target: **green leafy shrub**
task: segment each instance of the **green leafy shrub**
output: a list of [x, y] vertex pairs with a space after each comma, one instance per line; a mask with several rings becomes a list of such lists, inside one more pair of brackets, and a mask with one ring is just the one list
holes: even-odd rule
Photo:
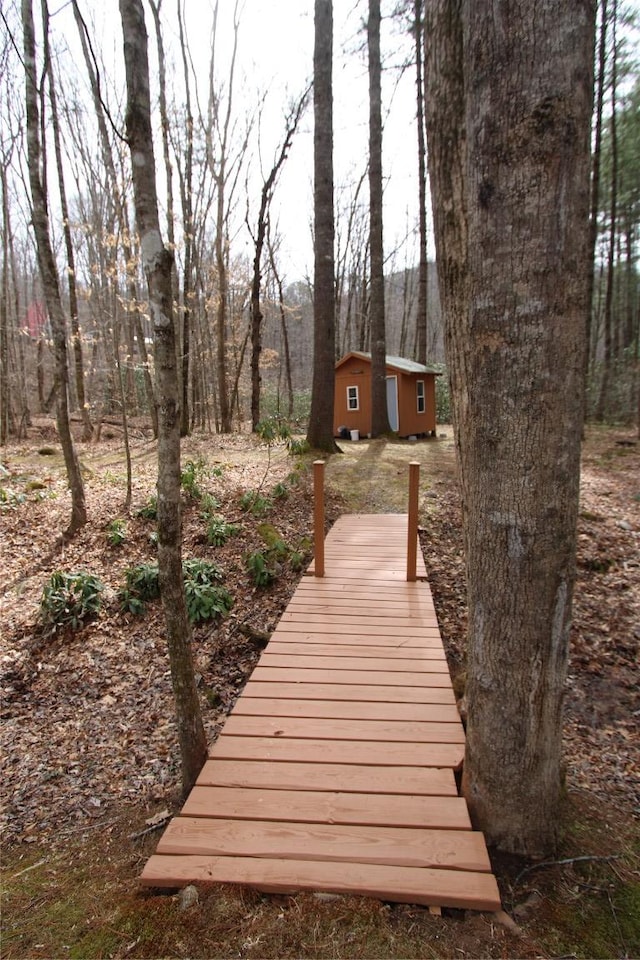
[[136, 515], [142, 519], [149, 520], [157, 520], [157, 498], [155, 495], [150, 497], [148, 501], [138, 510]]
[[293, 548], [287, 544], [274, 526], [268, 523], [262, 523], [257, 527], [258, 532], [265, 544], [265, 549], [252, 552], [245, 556], [245, 567], [256, 586], [261, 587], [269, 586], [281, 573], [286, 562], [294, 570], [300, 570], [304, 564], [306, 557], [305, 551], [308, 546], [308, 541], [303, 540], [297, 548]]
[[208, 542], [213, 546], [222, 546], [234, 535], [239, 531], [240, 527], [236, 524], [228, 523], [219, 513], [208, 517], [206, 532]]
[[201, 504], [203, 511], [203, 518], [206, 519], [220, 508], [220, 504], [216, 497], [209, 493], [203, 493], [201, 500]]
[[[183, 575], [188, 616], [192, 623], [226, 615], [232, 607], [233, 599], [227, 590], [221, 585], [222, 573], [216, 565], [205, 560], [193, 559], [183, 561]], [[160, 596], [158, 564], [146, 563], [128, 569], [125, 573], [126, 584], [119, 594], [123, 609], [137, 615], [142, 615], [145, 611], [145, 603]]]
[[160, 593], [158, 563], [143, 563], [129, 568], [125, 572], [125, 586], [119, 591], [119, 598], [123, 609], [137, 615], [142, 615], [145, 610], [145, 602], [159, 598]]
[[187, 610], [190, 621], [195, 623], [220, 616], [225, 617], [233, 607], [233, 599], [230, 593], [221, 585], [222, 573], [216, 565], [201, 559], [184, 560], [183, 571]]
[[101, 603], [101, 596], [104, 586], [98, 577], [84, 571], [69, 573], [56, 570], [44, 586], [40, 606], [40, 617], [44, 627], [52, 632], [64, 627], [69, 627], [73, 630], [77, 630], [98, 613]]
[[187, 460], [182, 470], [180, 479], [181, 487], [192, 499], [201, 500], [203, 496], [203, 492], [201, 486], [202, 481], [209, 475], [204, 457], [199, 457], [195, 460]]
[[286, 482], [278, 482], [275, 486], [272, 491], [272, 496], [276, 499], [287, 499], [289, 492]]
[[107, 541], [111, 546], [116, 547], [121, 546], [126, 539], [127, 531], [125, 519], [120, 518], [116, 518], [107, 525]]
[[309, 452], [310, 448], [308, 441], [304, 438], [298, 438], [292, 437], [288, 442], [289, 453], [293, 456], [299, 456]]
[[272, 501], [268, 498], [256, 491], [246, 491], [242, 496], [240, 500], [240, 506], [243, 511], [248, 512], [257, 517], [263, 516], [272, 508]]
[[245, 560], [245, 565], [248, 572], [256, 586], [261, 587], [267, 586], [275, 580], [281, 571], [281, 565], [278, 564], [269, 550], [263, 551], [255, 551], [246, 555]]

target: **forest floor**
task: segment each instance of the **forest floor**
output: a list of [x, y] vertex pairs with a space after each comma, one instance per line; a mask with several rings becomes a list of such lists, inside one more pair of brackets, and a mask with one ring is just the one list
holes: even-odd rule
[[[139, 514], [155, 491], [155, 444], [134, 429], [132, 509], [123, 514], [125, 484], [122, 445], [117, 435], [78, 448], [85, 478], [89, 523], [69, 544], [56, 545], [69, 517], [69, 499], [53, 427], [44, 421], [34, 425], [28, 441], [2, 448], [0, 462], [0, 686], [2, 693], [2, 957], [249, 957], [308, 958], [627, 957], [640, 956], [640, 720], [638, 654], [640, 643], [640, 446], [629, 431], [591, 427], [584, 447], [576, 593], [566, 708], [566, 791], [561, 844], [552, 863], [533, 863], [497, 855], [493, 860], [505, 911], [499, 915], [447, 910], [438, 918], [422, 908], [363, 899], [305, 894], [275, 898], [242, 888], [201, 888], [196, 903], [140, 889], [137, 877], [160, 837], [157, 825], [180, 807], [178, 751], [160, 602], [150, 602], [143, 617], [123, 612], [118, 596], [128, 567], [154, 561], [153, 523]], [[183, 444], [183, 464], [190, 458], [203, 491], [215, 499], [215, 511], [239, 528], [223, 547], [208, 544], [202, 500], [184, 493], [184, 555], [216, 561], [236, 602], [228, 618], [194, 625], [193, 647], [207, 735], [213, 741], [298, 582], [300, 559], [309, 560], [312, 517], [310, 457], [292, 458], [283, 446], [268, 448], [252, 436], [192, 437]], [[331, 458], [327, 468], [327, 521], [345, 512], [405, 511], [408, 461], [421, 462], [420, 522], [422, 546], [456, 690], [463, 693], [466, 602], [459, 501], [450, 428], [436, 440], [413, 443], [384, 441], [343, 443], [344, 455]], [[53, 572], [81, 570], [98, 575], [105, 585], [100, 614], [78, 632], [46, 633], [38, 617], [42, 588]], [[264, 550], [275, 529], [290, 549], [270, 587], [256, 587], [246, 567], [246, 556]], [[263, 517], [242, 508], [242, 495], [259, 491], [265, 500]], [[117, 518], [124, 537], [118, 546], [111, 543]]]

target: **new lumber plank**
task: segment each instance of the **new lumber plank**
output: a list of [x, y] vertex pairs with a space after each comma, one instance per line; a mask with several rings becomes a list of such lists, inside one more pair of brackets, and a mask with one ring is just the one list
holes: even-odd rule
[[418, 676], [421, 685], [437, 687], [450, 687], [449, 673], [440, 672], [418, 673], [412, 672], [391, 672], [366, 670], [314, 669], [276, 667], [272, 668], [258, 663], [252, 674], [257, 680], [262, 680], [340, 684], [353, 684], [362, 683], [370, 685], [378, 684], [392, 686], [416, 686]]
[[282, 819], [283, 811], [287, 811], [287, 819], [292, 822], [397, 826], [438, 829], [469, 830], [471, 826], [465, 800], [459, 797], [442, 797], [387, 794], [359, 794], [328, 791], [270, 790], [201, 786], [195, 785], [182, 808], [182, 816], [276, 821]]
[[413, 656], [414, 651], [428, 650], [432, 649], [439, 652], [444, 650], [442, 642], [438, 631], [424, 631], [424, 636], [398, 636], [390, 637], [383, 634], [350, 633], [344, 635], [336, 632], [337, 628], [324, 631], [320, 627], [317, 632], [292, 629], [282, 630], [278, 627], [272, 635], [272, 642], [285, 643], [298, 642], [308, 644], [328, 644], [333, 646], [338, 654], [343, 645], [358, 644], [380, 646], [386, 649], [407, 650], [407, 656]]
[[225, 730], [230, 736], [299, 738], [303, 739], [389, 742], [399, 742], [412, 744], [451, 743], [463, 744], [465, 737], [461, 721], [444, 723], [427, 721], [362, 720], [335, 718], [320, 718], [271, 716], [248, 716], [232, 712], [226, 721]]
[[445, 657], [433, 657], [429, 660], [378, 656], [362, 657], [315, 655], [311, 652], [303, 655], [272, 652], [269, 646], [260, 656], [259, 667], [293, 669], [299, 668], [344, 671], [375, 671], [387, 674], [403, 673], [414, 677], [412, 682], [416, 682], [416, 676], [424, 674], [442, 673], [447, 675], [447, 683], [450, 683], [448, 666]]
[[406, 670], [420, 661], [430, 661], [446, 658], [442, 644], [429, 647], [423, 646], [409, 648], [404, 645], [397, 645], [381, 643], [377, 646], [370, 644], [326, 643], [285, 640], [281, 640], [279, 635], [274, 635], [268, 645], [269, 654], [308, 656], [330, 658], [342, 657], [391, 658], [407, 663]]
[[299, 631], [303, 629], [308, 632], [322, 632], [329, 632], [332, 627], [336, 627], [335, 633], [347, 634], [353, 633], [395, 637], [413, 636], [417, 637], [428, 636], [439, 637], [439, 630], [437, 625], [422, 625], [410, 618], [397, 619], [389, 623], [383, 618], [372, 617], [352, 618], [348, 616], [290, 613], [285, 613], [277, 628], [277, 633], [289, 630]]
[[260, 698], [244, 695], [238, 699], [231, 715], [263, 716], [268, 717], [286, 717], [331, 718], [335, 719], [418, 722], [460, 723], [460, 716], [456, 704], [411, 704], [380, 702], [271, 698]]
[[461, 766], [465, 748], [460, 744], [437, 743], [433, 744], [380, 743], [363, 741], [307, 739], [295, 738], [231, 736], [224, 730], [209, 751], [209, 756], [213, 758], [308, 762], [321, 758], [322, 762], [360, 765], [441, 767], [457, 770]]
[[265, 697], [319, 700], [342, 700], [358, 702], [369, 702], [455, 704], [455, 697], [451, 687], [437, 687], [407, 686], [399, 687], [386, 685], [342, 684], [294, 681], [290, 679], [283, 681], [267, 680], [261, 681], [251, 678], [245, 686], [242, 697]]
[[343, 763], [313, 763], [264, 760], [227, 760], [217, 757], [206, 761], [196, 781], [199, 786], [225, 786], [264, 789], [297, 789], [330, 791], [339, 788], [345, 792], [360, 793], [384, 793], [441, 796], [458, 796], [454, 775], [452, 769], [406, 766], [393, 768], [371, 765], [355, 765]]
[[342, 864], [337, 872], [334, 863], [318, 861], [282, 860], [263, 858], [210, 857], [206, 856], [182, 857], [155, 855], [146, 864], [141, 879], [146, 885], [154, 887], [180, 887], [187, 883], [227, 883], [249, 885], [265, 892], [282, 894], [300, 891], [320, 891], [367, 896], [388, 901], [447, 906], [465, 909], [497, 911], [501, 906], [495, 878], [491, 874], [473, 872], [372, 864]]
[[369, 863], [460, 870], [487, 873], [491, 868], [483, 836], [476, 832], [352, 825], [295, 823], [288, 821], [275, 821], [269, 825], [261, 821], [196, 818], [181, 816], [173, 819], [167, 827], [157, 847], [157, 853], [171, 855], [245, 856], [309, 860], [340, 860], [346, 862]]

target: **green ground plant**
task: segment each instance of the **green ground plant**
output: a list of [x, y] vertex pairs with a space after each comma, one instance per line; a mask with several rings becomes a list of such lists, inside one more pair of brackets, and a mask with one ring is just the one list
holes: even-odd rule
[[219, 514], [213, 514], [207, 518], [206, 534], [208, 543], [213, 546], [220, 547], [224, 545], [231, 537], [238, 533], [240, 529], [240, 525], [227, 522], [223, 516]]
[[245, 566], [255, 585], [262, 588], [267, 586], [273, 582], [282, 574], [285, 563], [296, 572], [301, 569], [305, 561], [308, 548], [308, 541], [303, 540], [299, 546], [294, 548], [287, 544], [274, 526], [268, 523], [261, 523], [257, 529], [259, 534], [265, 545], [265, 549], [250, 552], [245, 557]]
[[101, 604], [101, 597], [104, 587], [100, 579], [96, 576], [85, 571], [69, 572], [55, 571], [44, 586], [40, 606], [40, 619], [45, 630], [52, 633], [67, 627], [76, 631], [98, 614]]
[[[195, 558], [183, 561], [183, 574], [188, 615], [191, 622], [198, 622], [226, 615], [233, 607], [233, 597], [221, 584], [224, 575], [218, 566], [205, 560]], [[146, 609], [146, 603], [156, 599], [160, 596], [159, 572], [157, 563], [145, 563], [126, 569], [125, 574], [125, 584], [118, 594], [123, 609], [135, 615], [143, 615]]]
[[158, 563], [143, 563], [129, 568], [125, 572], [125, 585], [119, 592], [119, 597], [122, 608], [127, 611], [136, 615], [144, 615], [146, 602], [159, 598], [160, 592]]
[[136, 514], [139, 518], [146, 520], [157, 520], [157, 496], [151, 496], [141, 508], [139, 508]]
[[187, 609], [190, 621], [194, 623], [226, 616], [233, 607], [233, 598], [227, 589], [220, 584], [223, 578], [222, 571], [214, 564], [202, 559], [192, 559], [183, 561], [183, 571]]
[[109, 545], [115, 547], [121, 546], [126, 541], [127, 532], [126, 521], [122, 518], [116, 518], [107, 525], [107, 531], [106, 535]]

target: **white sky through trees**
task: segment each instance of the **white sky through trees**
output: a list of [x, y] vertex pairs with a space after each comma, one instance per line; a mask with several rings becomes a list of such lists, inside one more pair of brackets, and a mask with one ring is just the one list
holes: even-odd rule
[[[242, 0], [238, 5], [239, 30], [234, 112], [238, 118], [255, 112], [262, 97], [263, 102], [260, 138], [252, 137], [249, 208], [257, 209], [262, 182], [258, 169], [268, 175], [284, 131], [284, 116], [290, 103], [297, 99], [312, 79], [314, 28], [314, 0]], [[385, 252], [391, 262], [393, 249], [401, 247], [393, 264], [398, 269], [417, 261], [417, 154], [415, 123], [415, 78], [413, 65], [402, 71], [402, 65], [413, 58], [413, 43], [399, 23], [383, 20], [383, 76], [385, 211]], [[351, 189], [366, 170], [368, 146], [368, 89], [366, 35], [367, 0], [334, 0], [334, 159], [337, 216]], [[311, 232], [312, 210], [313, 105], [311, 99], [277, 186], [271, 213], [282, 237], [281, 269], [287, 282], [310, 275], [313, 261]], [[121, 26], [117, 0], [104, 4], [89, 0], [79, 0], [80, 9], [87, 23], [98, 60], [105, 97], [117, 117], [125, 102]], [[81, 49], [70, 3], [50, 1], [52, 45], [58, 56], [59, 71], [70, 79], [59, 87], [64, 97], [66, 88], [85, 101], [89, 119], [93, 116]], [[201, 111], [206, 115], [213, 4], [185, 0], [184, 13]], [[184, 105], [183, 78], [175, 0], [163, 0], [161, 11], [166, 62], [169, 105]], [[229, 60], [233, 42], [233, 2], [219, 0], [216, 75], [226, 91]], [[252, 243], [244, 222], [245, 201], [242, 195], [238, 203], [238, 223], [234, 238], [234, 252], [252, 256]], [[156, 44], [152, 15], [145, 4], [152, 82], [152, 102], [157, 103]], [[164, 191], [159, 119], [155, 152], [160, 198]], [[19, 46], [21, 35], [17, 14], [6, 10]], [[364, 208], [369, 203], [366, 182], [360, 196]], [[16, 75], [17, 88], [23, 79]]]

